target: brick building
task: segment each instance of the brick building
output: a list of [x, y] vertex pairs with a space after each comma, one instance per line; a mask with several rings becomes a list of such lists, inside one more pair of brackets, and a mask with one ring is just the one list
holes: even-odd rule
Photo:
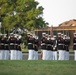
[[48, 27], [48, 26], [43, 29], [36, 29], [35, 32], [36, 35], [39, 36], [39, 40], [41, 38], [42, 34], [42, 32], [44, 32], [48, 34], [51, 34], [51, 31], [53, 31], [53, 35], [57, 35], [58, 32], [60, 32], [69, 36], [70, 36], [71, 41], [71, 45], [70, 43], [71, 47], [73, 43], [73, 33], [76, 32], [76, 20], [74, 18], [73, 20], [67, 21], [60, 24], [59, 25], [58, 27]]

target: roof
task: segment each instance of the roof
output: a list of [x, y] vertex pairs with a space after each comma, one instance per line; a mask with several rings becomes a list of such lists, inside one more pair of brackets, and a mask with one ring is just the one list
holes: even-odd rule
[[72, 20], [66, 21], [58, 25], [61, 26], [76, 26], [76, 19], [74, 19]]

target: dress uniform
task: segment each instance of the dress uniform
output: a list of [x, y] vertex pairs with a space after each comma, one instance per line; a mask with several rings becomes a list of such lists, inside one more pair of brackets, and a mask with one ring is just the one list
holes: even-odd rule
[[16, 56], [15, 45], [16, 39], [14, 38], [14, 34], [10, 34], [9, 42], [10, 46], [10, 54], [11, 52], [10, 56], [10, 60], [16, 60]]
[[62, 49], [63, 56], [63, 60], [65, 60], [65, 55], [66, 51], [64, 47], [65, 47], [65, 42], [64, 44], [65, 40], [65, 36], [62, 34], [61, 33], [61, 37], [63, 40], [63, 51]]
[[4, 57], [5, 60], [9, 60], [10, 56], [9, 58], [10, 54], [9, 49], [9, 41], [6, 35], [4, 35], [4, 42], [5, 40], [4, 44], [4, 48], [5, 52]]
[[1, 60], [4, 60], [5, 58], [5, 54], [4, 43], [5, 42], [3, 36], [1, 39]]
[[34, 39], [32, 35], [29, 35], [31, 36], [27, 39], [28, 47], [28, 51], [29, 53], [28, 60], [34, 60]]
[[76, 33], [74, 33], [73, 44], [74, 56], [74, 60], [76, 60]]
[[38, 54], [39, 42], [38, 37], [35, 38], [34, 47], [34, 60], [38, 60]]
[[14, 49], [15, 56], [15, 60], [18, 60], [18, 54], [17, 45], [18, 47], [17, 40], [17, 34], [14, 34], [15, 44], [14, 42], [14, 47], [15, 51]]
[[48, 40], [47, 38], [46, 46], [47, 52], [47, 56], [46, 60], [53, 60], [53, 42], [51, 38], [49, 38]]
[[1, 40], [2, 38], [0, 33], [0, 35], [0, 61], [1, 59]]
[[57, 60], [57, 41], [56, 36], [52, 37], [54, 38], [53, 42], [54, 40], [53, 45], [53, 60]]
[[63, 52], [64, 48], [64, 41], [62, 37], [61, 39], [61, 33], [58, 33], [57, 46], [59, 54], [59, 59], [57, 60], [64, 60], [64, 50]]
[[47, 56], [46, 43], [47, 39], [46, 38], [46, 33], [42, 33], [41, 43], [42, 55], [42, 60], [46, 60]]
[[65, 34], [64, 44], [64, 48], [65, 52], [64, 56], [64, 60], [69, 60], [69, 50], [70, 40]]
[[19, 37], [18, 35], [17, 42], [17, 50], [18, 54], [17, 52], [17, 57], [18, 59], [16, 60], [22, 60], [22, 52], [20, 44], [22, 43], [21, 34]]

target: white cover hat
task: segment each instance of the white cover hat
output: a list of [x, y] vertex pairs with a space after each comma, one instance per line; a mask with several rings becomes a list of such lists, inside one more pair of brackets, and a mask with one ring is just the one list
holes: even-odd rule
[[43, 35], [47, 33], [42, 33]]
[[61, 33], [58, 33], [58, 35], [61, 35]]

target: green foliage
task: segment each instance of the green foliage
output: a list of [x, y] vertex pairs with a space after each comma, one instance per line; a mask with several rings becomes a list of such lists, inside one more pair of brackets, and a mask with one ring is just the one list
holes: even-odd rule
[[37, 6], [40, 4], [36, 1], [34, 0], [0, 0], [0, 9], [1, 7], [0, 12], [0, 19], [2, 23], [2, 28], [6, 30], [7, 31], [9, 31], [14, 27], [22, 28], [20, 27], [26, 28], [26, 27], [31, 30], [32, 29], [36, 28], [40, 28], [47, 25], [47, 21], [46, 23], [42, 17], [43, 13], [43, 9], [45, 9], [41, 6]]

